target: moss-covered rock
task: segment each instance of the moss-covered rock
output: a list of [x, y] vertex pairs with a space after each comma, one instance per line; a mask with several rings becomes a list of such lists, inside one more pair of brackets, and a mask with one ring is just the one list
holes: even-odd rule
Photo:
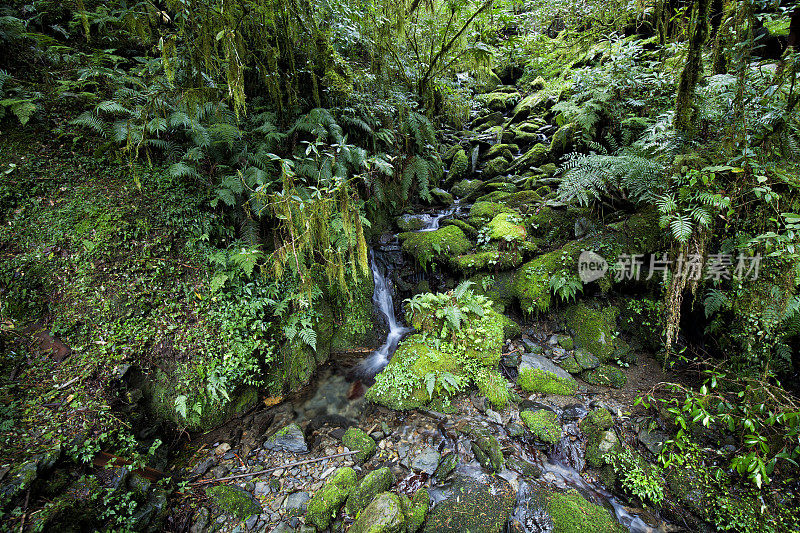
[[404, 232], [408, 232], [417, 231], [425, 227], [426, 223], [421, 217], [409, 214], [405, 214], [400, 216], [396, 220], [396, 224], [399, 229]]
[[600, 408], [594, 410], [587, 415], [579, 424], [581, 430], [588, 439], [593, 439], [602, 431], [610, 429], [614, 423], [612, 414], [606, 409]]
[[581, 370], [590, 370], [596, 368], [600, 365], [600, 360], [595, 356], [587, 350], [579, 348], [574, 351], [574, 357]]
[[605, 431], [598, 432], [596, 437], [587, 442], [584, 457], [587, 464], [594, 467], [599, 467], [606, 463], [605, 458], [610, 455], [621, 450], [621, 444], [619, 439], [613, 431]]
[[440, 222], [440, 226], [443, 227], [450, 225], [456, 226], [463, 231], [466, 236], [471, 239], [475, 239], [477, 237], [478, 231], [476, 228], [464, 221], [459, 219], [445, 219]]
[[478, 228], [482, 227], [496, 216], [502, 213], [512, 213], [515, 211], [501, 203], [487, 202], [477, 202], [471, 206], [468, 221], [471, 226]]
[[548, 161], [552, 155], [549, 147], [541, 143], [537, 143], [526, 152], [522, 156], [515, 160], [513, 164], [509, 168], [509, 170], [518, 171], [523, 171], [534, 167], [538, 167]]
[[556, 413], [548, 410], [543, 409], [535, 411], [522, 411], [519, 416], [536, 438], [544, 442], [551, 444], [556, 444], [560, 439], [562, 429], [558, 422]]
[[539, 114], [546, 110], [548, 104], [549, 94], [542, 89], [523, 98], [514, 108], [511, 113], [511, 122], [514, 123], [520, 122], [531, 116]]
[[[374, 290], [374, 281], [371, 273], [358, 277], [355, 282], [351, 279], [348, 285], [349, 293], [330, 297], [330, 305], [334, 318], [333, 323], [326, 323], [320, 320], [315, 328], [317, 335], [317, 344], [316, 357], [318, 364], [322, 364], [327, 358], [320, 355], [328, 345], [330, 352], [338, 353], [346, 351], [355, 346], [369, 346], [375, 344], [377, 340], [376, 335], [377, 329], [372, 298]], [[324, 331], [326, 327], [330, 328], [330, 332]]]
[[476, 179], [470, 180], [465, 179], [458, 182], [452, 187], [450, 192], [456, 197], [468, 200], [476, 196], [484, 185], [484, 181]]
[[558, 364], [561, 368], [565, 370], [571, 374], [579, 374], [583, 370], [576, 360], [574, 355], [570, 354], [570, 355], [559, 361]]
[[567, 123], [559, 128], [553, 136], [551, 140], [550, 151], [554, 156], [559, 156], [572, 150], [575, 140], [575, 135], [578, 127], [573, 123]]
[[376, 450], [376, 443], [367, 433], [359, 428], [352, 427], [347, 430], [342, 438], [342, 444], [352, 451], [358, 450], [358, 453], [353, 456], [355, 462], [362, 463], [369, 459]]
[[430, 497], [427, 489], [423, 487], [417, 490], [413, 496], [410, 505], [407, 510], [406, 515], [406, 525], [408, 533], [414, 533], [419, 530], [425, 520], [430, 504]]
[[448, 181], [452, 183], [462, 180], [467, 176], [469, 167], [470, 165], [468, 157], [465, 151], [459, 148], [455, 153], [448, 171]]
[[571, 336], [567, 335], [557, 335], [557, 341], [558, 345], [568, 351], [574, 349], [574, 342]]
[[482, 156], [487, 161], [495, 158], [496, 157], [503, 157], [510, 160], [519, 150], [519, 146], [515, 144], [505, 143], [499, 143], [490, 147]]
[[[417, 295], [407, 307], [407, 322], [423, 333], [408, 337], [402, 341], [386, 368], [376, 376], [376, 382], [367, 392], [366, 399], [394, 409], [403, 410], [419, 407], [435, 399], [444, 399], [473, 381], [478, 381], [498, 403], [503, 403], [503, 390], [497, 386], [501, 382], [490, 373], [500, 360], [503, 341], [503, 317], [493, 310], [489, 301], [466, 292], [457, 297], [454, 293]], [[453, 316], [447, 309], [451, 306], [458, 306], [463, 319], [458, 328], [453, 329], [446, 316]], [[473, 310], [480, 305], [481, 316]]]
[[427, 533], [463, 533], [468, 531], [474, 533], [502, 533], [515, 504], [515, 490], [505, 481], [495, 477], [487, 479], [485, 483], [478, 482], [474, 479], [458, 475], [452, 482], [450, 495], [436, 505], [428, 514], [423, 531]]
[[351, 533], [404, 533], [406, 530], [406, 517], [403, 511], [403, 505], [399, 496], [389, 492], [384, 492], [375, 497], [372, 501], [361, 513], [348, 531]]
[[504, 458], [501, 449], [500, 444], [496, 437], [487, 433], [477, 434], [475, 439], [471, 443], [473, 452], [478, 462], [485, 468], [497, 472], [502, 470], [505, 464]]
[[306, 521], [312, 524], [320, 530], [326, 529], [330, 524], [333, 518], [356, 486], [357, 478], [355, 471], [351, 468], [346, 467], [337, 469], [321, 488], [312, 497], [307, 506]]
[[484, 102], [487, 108], [493, 111], [498, 111], [503, 112], [514, 107], [519, 100], [520, 96], [518, 93], [494, 92], [483, 96], [481, 98]]
[[508, 242], [525, 241], [527, 234], [523, 225], [519, 224], [519, 217], [511, 213], [502, 213], [495, 216], [487, 225], [488, 235], [491, 240], [498, 240], [508, 243]]
[[510, 270], [520, 265], [523, 260], [523, 255], [519, 250], [515, 249], [501, 250], [490, 250], [462, 255], [452, 258], [450, 262], [453, 268], [468, 275], [472, 273], [489, 270], [494, 271], [503, 271]]
[[388, 467], [385, 467], [369, 472], [361, 481], [358, 486], [351, 492], [346, 502], [345, 509], [349, 515], [355, 516], [370, 504], [370, 502], [379, 494], [386, 491], [395, 483], [396, 479]]
[[595, 369], [584, 372], [580, 377], [586, 382], [594, 385], [618, 388], [624, 387], [627, 382], [627, 378], [623, 370], [618, 367], [606, 364], [602, 364]]
[[442, 205], [449, 206], [454, 203], [454, 198], [452, 194], [440, 188], [431, 188], [430, 192], [436, 203]]
[[473, 378], [479, 390], [496, 408], [501, 409], [505, 408], [508, 404], [511, 398], [511, 394], [508, 381], [496, 370], [492, 368], [483, 368], [478, 370]]
[[586, 303], [581, 302], [567, 308], [564, 314], [567, 326], [572, 332], [575, 343], [578, 347], [587, 350], [602, 362], [608, 361], [614, 353], [614, 343], [616, 328], [616, 320], [617, 310], [613, 307], [609, 307], [596, 309], [587, 305]]
[[426, 267], [434, 261], [463, 254], [472, 248], [472, 244], [458, 227], [451, 224], [440, 229], [426, 232], [402, 233], [398, 236], [402, 242], [403, 251], [414, 257], [421, 266]]
[[480, 294], [485, 296], [493, 302], [495, 310], [501, 312], [513, 302], [512, 288], [514, 277], [513, 272], [499, 272], [494, 274], [482, 273], [469, 277], [469, 281], [474, 282], [473, 290], [476, 294]]
[[529, 367], [520, 369], [517, 382], [524, 391], [531, 392], [539, 392], [548, 394], [565, 395], [571, 395], [575, 393], [577, 389], [577, 382], [573, 379], [566, 379], [551, 372]]
[[511, 164], [505, 157], [499, 156], [487, 162], [483, 168], [481, 175], [483, 180], [490, 180], [505, 173]]
[[228, 485], [219, 485], [206, 489], [206, 492], [220, 509], [225, 513], [233, 516], [240, 520], [246, 520], [254, 515], [261, 514], [263, 511], [262, 507], [256, 502], [251, 493], [241, 488]]
[[460, 460], [458, 453], [450, 453], [442, 457], [434, 473], [435, 478], [441, 481], [445, 479], [454, 471]]
[[589, 502], [574, 489], [564, 493], [551, 493], [547, 498], [547, 511], [553, 521], [553, 533], [623, 533], [627, 530], [620, 525], [604, 507]]

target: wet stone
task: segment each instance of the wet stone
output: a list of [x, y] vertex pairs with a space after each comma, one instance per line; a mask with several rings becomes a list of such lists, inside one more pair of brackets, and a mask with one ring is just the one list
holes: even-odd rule
[[441, 456], [437, 451], [429, 447], [424, 449], [421, 453], [414, 458], [411, 465], [412, 469], [419, 472], [424, 472], [431, 476], [436, 470]]
[[307, 453], [309, 450], [302, 430], [297, 424], [293, 423], [279, 430], [265, 441], [263, 448], [272, 451], [284, 451], [294, 453]]

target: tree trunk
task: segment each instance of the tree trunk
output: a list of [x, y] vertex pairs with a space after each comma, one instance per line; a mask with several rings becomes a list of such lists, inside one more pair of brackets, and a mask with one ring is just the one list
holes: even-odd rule
[[679, 133], [686, 137], [691, 137], [694, 131], [694, 120], [695, 116], [694, 97], [695, 88], [702, 71], [702, 49], [708, 35], [708, 11], [711, 0], [697, 0], [694, 12], [694, 22], [690, 37], [686, 61], [679, 80], [676, 101], [675, 114], [673, 125]]

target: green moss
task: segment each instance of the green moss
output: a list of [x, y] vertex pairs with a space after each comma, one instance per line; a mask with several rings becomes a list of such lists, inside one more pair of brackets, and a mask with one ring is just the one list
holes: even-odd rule
[[616, 320], [617, 310], [613, 307], [594, 309], [582, 302], [568, 307], [564, 314], [567, 325], [572, 332], [575, 343], [578, 347], [587, 350], [603, 362], [607, 361], [612, 358], [614, 351], [614, 341], [616, 329]]
[[516, 223], [517, 217], [510, 213], [502, 213], [495, 216], [487, 225], [489, 238], [493, 240], [498, 240], [506, 242], [523, 241], [527, 235], [524, 226]]
[[458, 219], [446, 219], [441, 221], [440, 226], [443, 227], [450, 225], [456, 226], [463, 231], [466, 236], [471, 239], [477, 238], [478, 230], [466, 222], [462, 220]]
[[559, 128], [553, 136], [551, 141], [550, 150], [553, 154], [560, 155], [572, 151], [572, 149], [577, 128], [574, 123], [567, 123]]
[[468, 199], [476, 195], [483, 186], [484, 182], [476, 179], [470, 180], [465, 179], [458, 182], [452, 187], [450, 192], [456, 197]]
[[574, 351], [574, 356], [577, 363], [582, 370], [590, 370], [596, 368], [600, 365], [600, 360], [595, 356], [588, 351], [580, 348]]
[[466, 152], [462, 149], [458, 148], [456, 151], [449, 169], [448, 176], [448, 180], [452, 182], [456, 182], [466, 177], [469, 166], [469, 160]]
[[222, 511], [235, 517], [241, 520], [245, 520], [254, 515], [261, 514], [263, 511], [262, 507], [255, 501], [250, 493], [240, 488], [227, 485], [218, 485], [205, 490], [206, 492]]
[[591, 411], [580, 423], [580, 428], [589, 440], [596, 438], [600, 432], [610, 429], [613, 425], [613, 416], [607, 409], [602, 408]]
[[493, 274], [484, 273], [476, 274], [468, 279], [475, 284], [472, 287], [474, 293], [483, 295], [490, 299], [494, 304], [494, 309], [502, 312], [513, 300], [512, 288], [514, 277], [513, 272], [500, 272]]
[[350, 427], [345, 433], [342, 439], [343, 445], [353, 451], [358, 449], [358, 453], [353, 456], [353, 460], [359, 463], [365, 462], [376, 451], [376, 442], [365, 432], [358, 428]]
[[411, 503], [406, 514], [407, 529], [408, 533], [414, 533], [419, 530], [425, 520], [430, 504], [430, 497], [427, 489], [423, 487], [416, 491], [411, 500]]
[[402, 242], [403, 251], [414, 257], [421, 266], [426, 267], [435, 260], [463, 254], [472, 248], [472, 244], [458, 227], [449, 225], [435, 231], [408, 233], [402, 233], [398, 236]]
[[384, 467], [370, 472], [362, 479], [357, 488], [352, 491], [349, 496], [346, 503], [346, 512], [352, 516], [357, 516], [359, 512], [369, 505], [375, 496], [388, 490], [395, 483], [396, 479], [388, 467]]
[[375, 497], [371, 503], [365, 508], [348, 531], [352, 533], [404, 533], [406, 529], [406, 515], [404, 511], [406, 507], [399, 496], [388, 492], [384, 492]]
[[481, 96], [481, 100], [483, 100], [486, 107], [491, 110], [504, 112], [508, 109], [512, 108], [519, 100], [520, 95], [517, 93], [494, 92]]
[[512, 269], [521, 264], [523, 260], [522, 254], [518, 249], [504, 251], [492, 250], [462, 255], [452, 258], [450, 263], [452, 267], [459, 271], [467, 274], [482, 271], [492, 270], [497, 271], [503, 271]]
[[538, 143], [531, 148], [523, 155], [514, 162], [510, 169], [510, 170], [523, 171], [533, 167], [537, 167], [545, 163], [551, 157], [550, 148], [544, 144]]
[[511, 164], [508, 159], [502, 156], [499, 156], [487, 162], [483, 168], [481, 176], [484, 180], [489, 180], [505, 173]]
[[508, 404], [511, 398], [511, 393], [508, 382], [496, 369], [484, 368], [477, 372], [474, 377], [475, 382], [479, 390], [496, 408], [501, 409], [505, 408]]
[[489, 478], [486, 483], [481, 483], [472, 478], [457, 475], [452, 483], [451, 496], [438, 503], [428, 514], [423, 531], [427, 533], [464, 533], [468, 531], [475, 533], [502, 533], [515, 504], [515, 490], [504, 480], [497, 478]]
[[577, 383], [573, 380], [568, 380], [557, 375], [543, 370], [527, 367], [520, 370], [517, 381], [521, 388], [528, 392], [537, 392], [560, 395], [570, 395], [574, 394], [577, 388]]
[[519, 299], [522, 309], [527, 312], [542, 311], [549, 309], [551, 301], [550, 279], [557, 273], [566, 269], [565, 264], [572, 254], [563, 254], [563, 250], [556, 250], [539, 256], [522, 266], [517, 272], [513, 286], [514, 295]]
[[522, 411], [519, 416], [537, 439], [550, 444], [555, 444], [560, 440], [561, 432], [561, 427], [558, 423], [556, 414], [551, 411], [542, 409], [537, 411]]
[[566, 350], [572, 350], [574, 346], [574, 342], [572, 338], [568, 335], [558, 335], [557, 339], [558, 345]]
[[[321, 364], [327, 358], [320, 355], [329, 345], [329, 351], [336, 353], [348, 350], [355, 346], [368, 346], [374, 344], [376, 340], [376, 326], [374, 318], [374, 305], [372, 299], [374, 288], [374, 282], [371, 272], [365, 276], [358, 276], [358, 281], [349, 283], [348, 288], [350, 292], [340, 296], [332, 301], [334, 324], [324, 323], [320, 320], [315, 328], [317, 335], [317, 345], [316, 356], [317, 362]], [[323, 327], [332, 327], [331, 333], [323, 332]], [[325, 342], [329, 335], [330, 340]]]
[[508, 159], [512, 159], [515, 154], [519, 152], [519, 146], [515, 144], [503, 143], [498, 143], [489, 148], [483, 156], [484, 160], [490, 160], [500, 156], [506, 157]]
[[598, 505], [590, 503], [574, 489], [564, 493], [552, 493], [547, 499], [547, 509], [553, 522], [553, 533], [622, 533], [626, 531], [611, 515], [608, 510]]
[[586, 382], [594, 385], [621, 388], [627, 383], [627, 378], [623, 370], [618, 367], [605, 364], [602, 364], [595, 369], [584, 372], [580, 377]]
[[476, 437], [472, 442], [472, 450], [479, 463], [485, 468], [499, 473], [504, 468], [505, 462], [498, 439], [492, 435], [485, 433], [474, 436]]
[[426, 223], [422, 218], [408, 214], [404, 214], [404, 215], [397, 217], [396, 222], [397, 227], [402, 231], [405, 232], [417, 231], [425, 227]]
[[476, 202], [471, 206], [468, 220], [469, 224], [479, 229], [499, 214], [504, 213], [511, 213], [513, 210], [500, 203], [486, 202]]
[[322, 488], [317, 491], [308, 502], [306, 514], [306, 520], [312, 524], [320, 530], [326, 529], [330, 524], [333, 518], [355, 487], [357, 479], [355, 471], [351, 468], [343, 467], [334, 472]]
[[559, 366], [571, 374], [579, 374], [582, 370], [581, 366], [578, 364], [573, 354], [559, 361], [558, 364]]

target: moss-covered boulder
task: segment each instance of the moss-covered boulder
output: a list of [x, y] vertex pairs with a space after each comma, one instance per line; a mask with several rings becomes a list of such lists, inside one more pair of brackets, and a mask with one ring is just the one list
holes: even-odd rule
[[400, 216], [396, 220], [396, 224], [399, 229], [404, 232], [408, 232], [417, 231], [425, 227], [426, 223], [421, 217], [409, 214], [405, 214]]
[[359, 451], [353, 456], [353, 460], [359, 463], [363, 463], [373, 455], [376, 449], [376, 443], [367, 433], [359, 428], [352, 427], [347, 430], [342, 438], [342, 444], [352, 451]]
[[446, 399], [476, 381], [500, 405], [508, 402], [508, 391], [502, 387], [503, 379], [491, 373], [500, 360], [503, 341], [504, 319], [493, 308], [489, 300], [468, 290], [465, 284], [448, 293], [416, 295], [407, 306], [407, 322], [420, 332], [403, 340], [386, 368], [376, 376], [376, 382], [367, 392], [366, 399], [394, 409], [411, 409], [425, 405], [435, 399]]
[[575, 355], [571, 354], [559, 361], [558, 364], [561, 368], [565, 370], [571, 374], [579, 374], [583, 370], [576, 360]]
[[510, 171], [524, 171], [534, 167], [538, 167], [548, 161], [551, 157], [550, 148], [542, 143], [537, 143], [516, 160], [514, 162], [509, 168]]
[[586, 443], [585, 453], [584, 457], [587, 464], [594, 467], [600, 467], [606, 463], [606, 457], [621, 450], [621, 444], [619, 439], [616, 434], [612, 431], [605, 430], [600, 432], [593, 438]]
[[551, 140], [550, 151], [554, 156], [559, 156], [571, 151], [573, 147], [577, 130], [577, 126], [573, 123], [567, 123], [559, 128], [553, 136]]
[[457, 475], [451, 484], [452, 490], [448, 491], [449, 496], [437, 504], [428, 514], [423, 531], [427, 533], [463, 533], [468, 531], [474, 533], [502, 533], [514, 506], [516, 498], [514, 489], [504, 480], [494, 477], [487, 478], [485, 482], [479, 482], [472, 478]]
[[357, 478], [356, 473], [352, 468], [344, 467], [335, 471], [322, 487], [312, 497], [307, 506], [306, 515], [306, 521], [315, 526], [319, 531], [327, 528], [338, 511], [345, 502], [350, 494], [356, 488]]
[[437, 230], [422, 232], [401, 233], [399, 237], [402, 242], [403, 251], [414, 257], [421, 266], [426, 267], [436, 261], [465, 253], [472, 248], [472, 244], [458, 227], [449, 225]]
[[588, 439], [591, 439], [595, 437], [602, 431], [610, 429], [614, 423], [612, 414], [606, 409], [600, 408], [594, 410], [587, 415], [579, 424], [581, 430]]
[[619, 388], [624, 387], [627, 382], [627, 378], [623, 370], [618, 367], [606, 364], [602, 364], [596, 368], [585, 372], [581, 374], [581, 378], [588, 383], [595, 385], [608, 387]]
[[482, 156], [487, 161], [495, 158], [496, 157], [503, 157], [509, 160], [513, 159], [513, 157], [519, 150], [519, 145], [508, 143], [499, 143], [490, 147]]
[[497, 240], [506, 242], [525, 241], [527, 234], [523, 225], [519, 224], [520, 221], [518, 216], [511, 213], [502, 213], [495, 216], [487, 225], [488, 235], [491, 240]]
[[505, 464], [499, 441], [493, 436], [484, 431], [483, 433], [477, 434], [471, 444], [473, 452], [477, 461], [486, 469], [498, 472], [502, 470]]
[[[345, 294], [338, 294], [329, 298], [334, 318], [333, 322], [326, 322], [319, 320], [315, 329], [317, 333], [317, 344], [316, 357], [319, 364], [324, 362], [320, 355], [324, 345], [328, 345], [330, 352], [337, 353], [349, 350], [355, 346], [369, 346], [376, 343], [378, 327], [376, 325], [373, 300], [374, 282], [371, 271], [366, 275], [360, 275], [355, 282], [351, 279], [348, 284], [349, 293]], [[329, 331], [323, 330], [329, 327]]]
[[467, 176], [469, 167], [470, 166], [469, 159], [466, 153], [463, 149], [458, 149], [453, 158], [448, 173], [448, 181], [452, 183], [457, 182], [463, 179]]
[[425, 520], [430, 504], [430, 497], [427, 489], [423, 487], [416, 491], [411, 500], [410, 504], [406, 510], [406, 525], [408, 533], [414, 533], [419, 530]]
[[574, 356], [575, 360], [580, 367], [580, 370], [591, 370], [598, 367], [600, 364], [600, 360], [595, 356], [587, 350], [579, 348], [574, 351]]
[[536, 354], [524, 354], [519, 367], [518, 383], [522, 389], [528, 392], [538, 392], [550, 394], [567, 395], [574, 394], [577, 389], [577, 382], [570, 374], [542, 355]]
[[535, 411], [522, 411], [519, 416], [525, 424], [536, 438], [544, 442], [551, 444], [555, 444], [560, 440], [562, 428], [558, 422], [556, 413], [548, 410], [542, 409]]
[[219, 485], [206, 489], [206, 494], [210, 496], [213, 502], [225, 513], [231, 515], [240, 520], [246, 520], [252, 516], [260, 514], [264, 511], [260, 504], [256, 502], [251, 493], [241, 488], [228, 485]]
[[498, 156], [486, 163], [482, 170], [481, 174], [482, 180], [490, 180], [498, 176], [505, 174], [511, 164], [509, 160], [502, 156]]
[[540, 90], [524, 97], [514, 108], [511, 113], [511, 122], [514, 123], [520, 122], [531, 116], [539, 114], [546, 110], [548, 106], [549, 95], [545, 90]]
[[482, 180], [475, 179], [471, 180], [466, 179], [459, 181], [451, 188], [450, 192], [456, 197], [469, 200], [477, 195], [477, 194], [484, 185]]
[[356, 516], [379, 494], [389, 490], [396, 480], [389, 467], [384, 467], [370, 472], [361, 480], [358, 486], [351, 492], [346, 502], [345, 508], [348, 514], [352, 516]]
[[567, 326], [572, 332], [575, 343], [578, 347], [586, 350], [597, 357], [602, 363], [611, 359], [614, 352], [614, 342], [616, 330], [616, 322], [617, 310], [613, 307], [598, 308], [590, 307], [585, 303], [581, 302], [567, 308], [564, 315]]
[[502, 312], [508, 306], [512, 304], [513, 300], [512, 288], [514, 277], [513, 272], [499, 272], [497, 273], [480, 273], [470, 277], [469, 279], [473, 284], [473, 291], [477, 294], [483, 295], [493, 302], [495, 310]]
[[493, 111], [498, 111], [503, 112], [514, 107], [521, 97], [518, 93], [494, 92], [485, 95], [481, 97], [487, 108]]
[[406, 530], [406, 516], [403, 509], [403, 505], [399, 496], [389, 492], [384, 492], [375, 497], [372, 501], [361, 513], [348, 531], [351, 533], [404, 533]]
[[546, 507], [553, 524], [553, 533], [623, 533], [628, 530], [623, 528], [605, 507], [591, 503], [573, 489], [565, 493], [552, 492], [546, 498]]
[[451, 259], [450, 263], [453, 268], [468, 275], [482, 271], [505, 271], [510, 270], [520, 265], [523, 260], [523, 255], [518, 249], [507, 249], [505, 250], [490, 250], [461, 255]]
[[449, 206], [454, 203], [454, 198], [452, 194], [440, 188], [432, 188], [430, 192], [435, 202], [441, 205]]
[[481, 228], [496, 216], [502, 213], [514, 213], [513, 209], [508, 207], [503, 204], [494, 202], [477, 202], [471, 206], [468, 221], [470, 225], [477, 228]]

